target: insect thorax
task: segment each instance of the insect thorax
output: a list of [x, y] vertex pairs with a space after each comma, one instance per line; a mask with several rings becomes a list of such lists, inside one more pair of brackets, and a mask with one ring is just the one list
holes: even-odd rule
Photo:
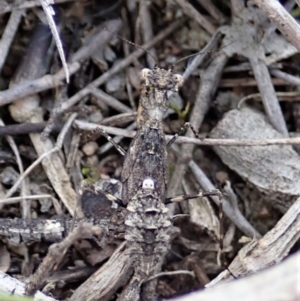
[[[141, 181], [141, 179], [148, 177], [155, 179], [158, 194], [161, 198], [165, 198], [166, 182], [168, 174], [167, 165], [167, 155], [165, 138], [162, 129], [147, 127], [138, 130], [137, 134], [130, 147], [130, 151], [126, 156], [123, 170], [122, 179], [123, 183], [122, 198], [127, 203], [136, 194]], [[131, 156], [133, 152], [135, 155]]]

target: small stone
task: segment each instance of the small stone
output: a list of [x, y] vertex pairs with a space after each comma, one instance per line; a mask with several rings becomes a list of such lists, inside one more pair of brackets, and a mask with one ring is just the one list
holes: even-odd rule
[[0, 181], [5, 185], [12, 185], [17, 181], [19, 177], [19, 173], [12, 167], [10, 166], [8, 166], [4, 168], [0, 175]]
[[95, 111], [97, 112], [93, 112], [90, 116], [89, 118], [90, 122], [98, 124], [102, 121], [103, 117], [103, 116], [100, 111]]
[[226, 183], [224, 182], [229, 180], [229, 178], [228, 173], [223, 171], [218, 171], [215, 176], [217, 180], [221, 183]]
[[86, 267], [86, 265], [83, 260], [75, 260], [74, 263], [75, 266], [78, 267]]
[[96, 142], [92, 141], [87, 143], [82, 147], [82, 150], [86, 156], [91, 156], [95, 154], [98, 148], [98, 144]]

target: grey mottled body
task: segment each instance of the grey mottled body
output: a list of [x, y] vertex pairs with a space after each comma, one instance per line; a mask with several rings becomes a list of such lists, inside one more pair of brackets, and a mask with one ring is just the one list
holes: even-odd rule
[[136, 193], [141, 184], [141, 179], [148, 177], [154, 179], [160, 198], [164, 199], [165, 195], [168, 175], [166, 142], [162, 126], [162, 119], [169, 106], [169, 101], [167, 95], [168, 91], [178, 91], [178, 89], [183, 83], [183, 79], [181, 75], [173, 74], [172, 70], [166, 70], [158, 68], [151, 69], [143, 69], [141, 72], [141, 83], [142, 89], [139, 104], [137, 119], [138, 130], [136, 135], [132, 141], [129, 149], [126, 155], [121, 178], [123, 186], [122, 191], [122, 199], [126, 205]]
[[[163, 203], [164, 200], [160, 198], [152, 179], [144, 179], [142, 185], [135, 196], [131, 199], [127, 206], [127, 215], [125, 221], [126, 228], [125, 235], [125, 239], [127, 240], [128, 248], [133, 262], [134, 274], [130, 282], [118, 300], [127, 301], [140, 300], [147, 301], [154, 300], [155, 294], [156, 281], [147, 281], [150, 277], [154, 276], [160, 271], [165, 255], [168, 251], [170, 238], [170, 231], [171, 221], [167, 214], [168, 210]], [[145, 284], [142, 283], [147, 280]]]

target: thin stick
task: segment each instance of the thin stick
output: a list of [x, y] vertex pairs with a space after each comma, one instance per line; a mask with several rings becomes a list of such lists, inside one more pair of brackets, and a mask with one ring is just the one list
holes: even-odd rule
[[[276, 92], [276, 96], [279, 98], [286, 98], [283, 100], [287, 100], [291, 101], [296, 102], [300, 101], [299, 96], [300, 96], [300, 92]], [[241, 109], [243, 104], [247, 101], [251, 99], [256, 99], [261, 100], [261, 94], [259, 93], [254, 93], [244, 97], [238, 102], [237, 107], [239, 109]]]
[[14, 204], [24, 199], [27, 200], [44, 199], [50, 198], [53, 199], [53, 196], [49, 194], [43, 194], [39, 195], [35, 195], [25, 196], [14, 197], [2, 199], [0, 199], [0, 203], [1, 205]]
[[9, 20], [2, 35], [2, 37], [0, 43], [0, 54], [1, 52], [0, 61], [0, 71], [2, 71], [2, 68], [4, 64], [12, 42], [17, 31], [23, 14], [24, 14], [24, 10], [13, 10], [13, 11], [10, 16]]
[[211, 35], [215, 33], [216, 29], [216, 27], [211, 23], [209, 19], [202, 15], [199, 11], [194, 8], [194, 6], [187, 1], [185, 0], [175, 0], [176, 3], [182, 8], [183, 12], [194, 20], [203, 28], [209, 33], [211, 34]]
[[[286, 138], [267, 139], [263, 140], [243, 139], [213, 139], [211, 138], [199, 139], [191, 137], [187, 137], [179, 136], [176, 140], [176, 144], [192, 144], [206, 146], [238, 146], [242, 147], [247, 146], [258, 146], [281, 145], [296, 145], [300, 144], [300, 137]], [[115, 135], [121, 135], [132, 138], [136, 135], [135, 131], [126, 130], [114, 127], [102, 126], [101, 124], [102, 129], [108, 134]], [[73, 123], [78, 129], [90, 131], [100, 126], [99, 125], [86, 122], [77, 120]], [[169, 141], [175, 137], [171, 135], [167, 135], [166, 138]]]
[[66, 82], [69, 83], [70, 79], [70, 75], [64, 52], [59, 34], [53, 17], [55, 14], [55, 12], [51, 4], [55, 4], [53, 0], [40, 0], [41, 2], [42, 7], [46, 15], [49, 27], [50, 27], [52, 34], [56, 44], [59, 55], [60, 56], [64, 71], [65, 71]]
[[[41, 6], [41, 4], [40, 0], [31, 0], [33, 1], [27, 0], [29, 1], [22, 1], [19, 3], [14, 3], [17, 1], [13, 1], [15, 2], [11, 4], [1, 4], [3, 8], [0, 8], [0, 15], [11, 11], [15, 9], [32, 8], [37, 6]], [[75, 1], [76, 0], [54, 0], [54, 4], [56, 4]]]
[[[149, 5], [151, 2], [140, 0], [139, 7], [139, 17], [141, 25], [141, 29], [143, 41], [143, 43], [145, 43], [152, 40], [153, 38], [153, 31], [152, 20], [150, 10], [150, 5]], [[155, 48], [151, 48], [147, 53], [147, 57], [148, 67], [149, 65], [152, 69], [156, 63], [157, 65], [157, 57]], [[151, 59], [151, 57], [154, 61], [154, 65]]]
[[[31, 80], [27, 82], [22, 83], [15, 87], [13, 87], [4, 91], [0, 92], [0, 106], [10, 103], [21, 98], [41, 92], [64, 84], [63, 81], [65, 78], [65, 73], [63, 69], [60, 69], [56, 74], [52, 75], [45, 75], [37, 79]], [[70, 75], [71, 75], [77, 72], [81, 66], [79, 62], [74, 62], [72, 63], [68, 63], [68, 67]]]
[[222, 12], [217, 6], [217, 4], [212, 3], [214, 2], [203, 0], [197, 0], [202, 6], [215, 20], [218, 24], [225, 24], [227, 20], [228, 21], [229, 21], [228, 18], [225, 13]]
[[163, 276], [168, 276], [181, 275], [183, 274], [188, 275], [194, 278], [195, 278], [195, 273], [193, 271], [183, 270], [175, 270], [177, 271], [165, 272], [158, 273], [152, 277], [148, 278], [144, 283]]
[[299, 77], [291, 75], [292, 74], [287, 73], [277, 69], [269, 68], [269, 73], [276, 77], [285, 80], [287, 83], [298, 86], [300, 85], [300, 81]]
[[[177, 144], [187, 144], [187, 143], [191, 144], [211, 146], [238, 146], [242, 147], [247, 146], [259, 146], [282, 145], [296, 145], [300, 144], [300, 137], [288, 138], [284, 138], [268, 139], [262, 140], [256, 139], [258, 140], [244, 139], [213, 139], [209, 138], [201, 140], [197, 139], [198, 138], [186, 137], [178, 137], [176, 141]], [[169, 139], [173, 136], [167, 136], [167, 139]]]
[[129, 44], [133, 45], [135, 47], [140, 49], [144, 51], [149, 55], [150, 55], [155, 62], [156, 63], [157, 63], [155, 58], [148, 50], [143, 48], [143, 47], [128, 40], [119, 35], [108, 29], [104, 27], [103, 29], [108, 31], [112, 33], [118, 37], [122, 40], [128, 43]]
[[[226, 198], [225, 194], [222, 200], [223, 204], [222, 205], [222, 210], [231, 221], [244, 233], [248, 236], [257, 238], [261, 237], [260, 233], [250, 224], [237, 207], [234, 208]], [[214, 189], [214, 187], [210, 181], [205, 175], [196, 163], [192, 160], [189, 164], [190, 169], [203, 189], [208, 191]], [[216, 204], [218, 206], [220, 205], [218, 197], [211, 196], [211, 198]]]
[[272, 83], [270, 74], [266, 65], [260, 58], [264, 54], [262, 50], [258, 50], [253, 52], [253, 56], [249, 56], [248, 58], [250, 62], [258, 87], [267, 116], [274, 128], [281, 133], [286, 137], [288, 136], [288, 132], [287, 128], [279, 102], [276, 96], [275, 89]]
[[95, 96], [100, 99], [107, 105], [122, 113], [133, 113], [133, 110], [129, 107], [125, 105], [118, 100], [101, 90], [95, 87], [90, 87], [90, 92]]
[[[27, 195], [27, 191], [26, 182], [24, 181], [22, 182], [21, 193], [21, 199], [22, 213], [22, 217], [25, 218], [30, 218], [30, 204], [23, 199], [25, 199]], [[24, 169], [22, 161], [20, 155], [19, 151], [16, 144], [14, 140], [11, 136], [6, 136], [6, 138], [9, 144], [15, 155], [21, 177], [24, 172]], [[0, 119], [0, 125], [3, 126], [4, 126], [4, 124], [1, 118]]]
[[73, 113], [69, 118], [62, 130], [57, 139], [56, 146], [52, 149], [49, 151], [44, 153], [29, 166], [16, 182], [7, 193], [6, 192], [5, 198], [9, 198], [16, 190], [19, 186], [20, 184], [27, 175], [45, 158], [51, 154], [61, 149], [63, 142], [63, 141], [68, 130], [77, 116], [77, 113]]
[[269, 0], [253, 0], [256, 4], [266, 15], [276, 26], [287, 39], [300, 51], [300, 26], [296, 21], [282, 6], [279, 1]]

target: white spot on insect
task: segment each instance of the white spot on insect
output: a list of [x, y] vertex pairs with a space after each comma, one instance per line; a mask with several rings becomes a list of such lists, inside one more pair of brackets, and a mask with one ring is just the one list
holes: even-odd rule
[[151, 77], [152, 71], [152, 70], [145, 68], [143, 70], [142, 68], [142, 72], [141, 70], [140, 76], [145, 85], [148, 86], [150, 85], [149, 77]]
[[142, 186], [143, 189], [154, 189], [154, 181], [150, 178], [148, 178], [144, 180]]

